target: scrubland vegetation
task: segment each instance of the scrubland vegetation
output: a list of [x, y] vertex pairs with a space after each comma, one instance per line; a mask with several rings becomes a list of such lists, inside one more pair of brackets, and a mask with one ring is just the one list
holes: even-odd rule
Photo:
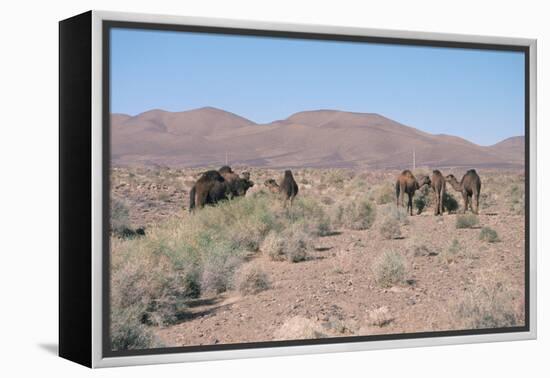
[[[279, 176], [281, 171], [250, 169], [256, 185], [247, 195], [190, 213], [186, 209], [188, 192], [199, 170], [145, 169], [115, 169], [113, 176], [113, 192], [111, 206], [111, 341], [114, 350], [134, 349], [199, 343], [210, 332], [249, 339], [226, 339], [230, 342], [303, 338], [314, 338], [344, 335], [514, 326], [523, 324], [522, 300], [523, 258], [521, 228], [524, 201], [523, 178], [516, 174], [484, 174], [479, 217], [470, 213], [460, 214], [463, 205], [461, 196], [450, 188], [444, 199], [445, 213], [441, 218], [433, 216], [434, 192], [426, 186], [415, 194], [415, 216], [409, 217], [404, 209], [395, 207], [394, 173], [306, 169], [293, 171], [301, 190], [292, 207], [285, 208], [278, 198], [265, 190], [262, 184], [265, 179]], [[196, 302], [205, 298], [219, 302], [236, 296], [241, 304], [238, 311], [229, 304], [224, 306], [224, 322], [220, 323], [214, 310], [209, 317], [197, 317]], [[444, 301], [449, 300], [446, 309], [452, 316], [426, 320], [426, 315]], [[247, 321], [256, 321], [257, 334], [249, 335], [241, 328], [242, 316], [253, 316]], [[495, 275], [486, 276], [482, 269], [503, 266]], [[250, 312], [265, 310], [264, 315], [246, 315]], [[145, 227], [145, 236], [135, 233], [140, 227]]]

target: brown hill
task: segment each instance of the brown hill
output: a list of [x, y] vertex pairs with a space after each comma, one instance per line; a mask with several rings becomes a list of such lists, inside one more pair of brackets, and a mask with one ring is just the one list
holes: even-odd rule
[[523, 163], [523, 137], [510, 138], [495, 145], [487, 147], [480, 146], [455, 136], [429, 134], [374, 113], [356, 113], [331, 110], [308, 111], [297, 113], [287, 118], [264, 125], [260, 125], [232, 113], [213, 108], [201, 108], [189, 111], [175, 112], [152, 110], [133, 117], [121, 114], [112, 114], [111, 120], [112, 158], [114, 165], [165, 165], [190, 167], [197, 166], [217, 166], [224, 163], [227, 156], [232, 164], [273, 167], [346, 167], [405, 168], [411, 165], [413, 150], [416, 156], [417, 166], [444, 167], [521, 167]]

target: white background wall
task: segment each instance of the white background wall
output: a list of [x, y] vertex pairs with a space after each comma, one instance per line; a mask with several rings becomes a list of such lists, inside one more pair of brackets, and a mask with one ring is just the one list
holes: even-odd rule
[[546, 71], [550, 58], [546, 44], [550, 42], [549, 12], [545, 7], [546, 1], [470, 1], [411, 0], [370, 2], [366, 1], [233, 0], [171, 1], [160, 0], [88, 1], [11, 1], [2, 3], [0, 77], [1, 108], [0, 115], [0, 155], [2, 181], [0, 187], [0, 284], [0, 375], [5, 377], [38, 375], [62, 377], [101, 376], [163, 377], [167, 376], [208, 377], [270, 377], [313, 376], [324, 377], [369, 376], [434, 377], [495, 376], [504, 377], [541, 376], [550, 373], [549, 355], [548, 278], [544, 255], [548, 240], [542, 233], [541, 212], [548, 209], [548, 201], [539, 198], [539, 341], [408, 349], [323, 355], [110, 369], [92, 372], [55, 356], [57, 340], [57, 225], [58, 219], [57, 184], [58, 28], [57, 21], [90, 9], [97, 9], [292, 22], [409, 30], [526, 37], [538, 39], [539, 87], [538, 93], [539, 167], [539, 194], [548, 188], [548, 152], [549, 134], [547, 130], [550, 78]]

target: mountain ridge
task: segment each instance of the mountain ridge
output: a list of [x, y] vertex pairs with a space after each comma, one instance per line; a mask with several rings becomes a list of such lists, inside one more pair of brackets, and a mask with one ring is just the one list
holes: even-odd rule
[[189, 167], [218, 165], [223, 164], [227, 153], [232, 164], [271, 167], [338, 167], [405, 168], [410, 166], [414, 150], [418, 164], [433, 167], [467, 166], [471, 167], [522, 168], [524, 158], [524, 136], [511, 137], [490, 146], [481, 146], [458, 136], [429, 133], [400, 123], [377, 113], [363, 113], [326, 109], [297, 112], [284, 119], [262, 124], [254, 122], [237, 114], [213, 107], [204, 107], [180, 112], [172, 112], [154, 109], [133, 116], [119, 113], [111, 114], [111, 145], [113, 165], [163, 165]]

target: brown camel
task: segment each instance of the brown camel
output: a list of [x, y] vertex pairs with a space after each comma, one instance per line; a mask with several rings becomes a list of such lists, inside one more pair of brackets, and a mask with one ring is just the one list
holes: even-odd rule
[[398, 177], [395, 185], [396, 191], [397, 206], [403, 207], [403, 201], [404, 193], [408, 193], [408, 199], [407, 210], [412, 217], [413, 214], [413, 198], [416, 190], [420, 189], [422, 186], [431, 184], [430, 178], [427, 176], [421, 176], [418, 181], [410, 170], [404, 170]]
[[457, 191], [461, 193], [463, 197], [464, 203], [464, 207], [463, 212], [464, 214], [467, 210], [469, 206], [474, 214], [479, 214], [479, 199], [481, 188], [481, 182], [480, 178], [475, 169], [471, 169], [466, 172], [462, 179], [459, 183], [455, 176], [451, 174], [447, 176], [445, 180]]
[[279, 185], [274, 179], [269, 179], [265, 181], [265, 185], [271, 192], [281, 194], [283, 198], [284, 202], [284, 206], [286, 207], [288, 201], [290, 201], [290, 206], [292, 206], [294, 199], [298, 193], [299, 189], [297, 184], [292, 174], [291, 170], [286, 170], [283, 179]]
[[436, 203], [435, 211], [435, 215], [443, 215], [444, 209], [443, 201], [446, 190], [446, 182], [444, 177], [442, 173], [438, 170], [434, 170], [432, 174], [431, 181], [431, 186], [435, 193]]
[[218, 171], [208, 171], [202, 174], [190, 191], [190, 201], [189, 210], [193, 211], [195, 207], [201, 208], [208, 204], [215, 204], [221, 201], [240, 196], [244, 196], [249, 188], [255, 184], [249, 179], [251, 174], [244, 172], [242, 178], [233, 172], [230, 167], [225, 166]]

